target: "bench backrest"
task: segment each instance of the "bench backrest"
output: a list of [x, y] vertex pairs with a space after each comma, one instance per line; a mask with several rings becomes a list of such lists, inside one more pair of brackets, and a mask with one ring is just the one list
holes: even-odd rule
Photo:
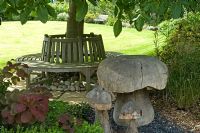
[[92, 33], [90, 34], [85, 34], [81, 37], [75, 38], [66, 38], [66, 36], [65, 34], [61, 35], [45, 35], [44, 42], [43, 40], [42, 56], [42, 60], [47, 62], [54, 63], [91, 63], [98, 62], [102, 61], [105, 57], [105, 51], [103, 43], [102, 36], [100, 35], [95, 35]]

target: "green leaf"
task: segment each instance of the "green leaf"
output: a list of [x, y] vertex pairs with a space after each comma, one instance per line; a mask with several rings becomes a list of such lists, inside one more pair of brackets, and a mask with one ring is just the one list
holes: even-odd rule
[[137, 19], [136, 19], [134, 23], [135, 27], [138, 31], [142, 31], [144, 24], [144, 19], [140, 14]]
[[26, 7], [20, 14], [20, 18], [21, 24], [25, 24], [28, 20], [28, 17], [31, 12], [32, 9], [30, 7]]
[[77, 6], [76, 20], [76, 21], [80, 21], [79, 22], [83, 20], [84, 19], [86, 14], [87, 14], [88, 9], [88, 5], [86, 1], [82, 1], [79, 3], [82, 3]]
[[48, 11], [46, 7], [44, 6], [39, 6], [37, 9], [37, 14], [39, 19], [42, 23], [46, 23], [48, 19]]
[[54, 8], [49, 5], [46, 5], [46, 7], [50, 16], [54, 17], [58, 16], [57, 15], [55, 11]]
[[181, 4], [179, 3], [177, 3], [173, 5], [172, 8], [171, 17], [175, 19], [180, 17], [183, 13], [183, 8]]
[[97, 4], [96, 0], [88, 0], [89, 2], [95, 6], [97, 6]]
[[24, 0], [17, 0], [16, 3], [16, 5], [18, 9], [23, 9], [25, 7], [26, 1]]
[[1, 7], [4, 2], [4, 0], [0, 0], [0, 3]]
[[119, 10], [117, 6], [115, 6], [114, 12], [114, 16], [117, 17]]
[[8, 3], [13, 7], [17, 6], [16, 5], [16, 0], [8, 0]]
[[119, 36], [120, 32], [121, 34], [122, 28], [122, 22], [119, 18], [115, 23], [113, 29], [115, 37]]

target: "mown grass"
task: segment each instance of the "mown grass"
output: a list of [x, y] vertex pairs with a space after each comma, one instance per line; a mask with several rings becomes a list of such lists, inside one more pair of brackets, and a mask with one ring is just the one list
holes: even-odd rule
[[[62, 22], [50, 21], [45, 24], [38, 21], [30, 21], [26, 24], [21, 26], [20, 22], [3, 22], [0, 28], [0, 69], [4, 64], [5, 62], [9, 60], [26, 54], [37, 53], [41, 52], [43, 38], [44, 34], [61, 34], [65, 33], [66, 29], [66, 22]], [[85, 33], [93, 32], [97, 34], [102, 34], [105, 47], [106, 51], [110, 51], [121, 52], [125, 54], [147, 54], [152, 52], [154, 48], [153, 40], [154, 38], [152, 31], [144, 30], [141, 32], [139, 32], [134, 29], [124, 28], [122, 32], [119, 37], [115, 38], [113, 34], [113, 27], [109, 26], [94, 24], [85, 24]]]

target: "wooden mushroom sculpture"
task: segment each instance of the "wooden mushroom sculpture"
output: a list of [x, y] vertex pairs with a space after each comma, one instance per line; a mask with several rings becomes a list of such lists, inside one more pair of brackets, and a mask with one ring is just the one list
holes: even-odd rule
[[112, 106], [111, 95], [102, 88], [100, 86], [96, 86], [94, 89], [87, 93], [86, 98], [87, 98], [90, 105], [94, 108], [95, 108], [96, 112], [96, 117], [99, 117], [94, 119], [99, 119], [103, 128], [104, 128], [104, 133], [111, 133], [111, 127], [110, 129], [109, 119], [108, 110], [110, 110]]
[[116, 94], [116, 101], [115, 103], [113, 117], [116, 123], [120, 125], [124, 125], [129, 126], [128, 131], [130, 133], [137, 132], [137, 127], [145, 125], [150, 123], [154, 118], [154, 111], [149, 98], [148, 93], [148, 88], [152, 88], [160, 90], [164, 89], [166, 85], [168, 76], [168, 70], [165, 64], [156, 58], [148, 56], [140, 55], [123, 55], [118, 57], [108, 58], [101, 62], [98, 68], [97, 73], [99, 85], [107, 91]]

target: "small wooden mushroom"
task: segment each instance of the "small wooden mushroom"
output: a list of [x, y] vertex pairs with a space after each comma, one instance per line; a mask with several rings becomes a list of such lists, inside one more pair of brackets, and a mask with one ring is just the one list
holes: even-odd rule
[[96, 115], [95, 118], [96, 120], [99, 119], [101, 124], [104, 129], [104, 133], [110, 133], [112, 132], [110, 126], [109, 120], [109, 116], [107, 111], [111, 109], [112, 106], [111, 95], [102, 88], [98, 86], [97, 85], [94, 89], [89, 92], [88, 92], [86, 96], [90, 105], [94, 108], [95, 108], [96, 112], [95, 111]]
[[138, 125], [137, 124], [136, 119], [140, 118], [141, 114], [141, 112], [137, 110], [134, 109], [133, 106], [134, 108], [134, 103], [131, 101], [129, 101], [123, 105], [120, 112], [119, 116], [119, 120], [126, 121], [128, 123], [129, 123], [127, 131], [127, 133], [138, 133], [138, 128], [137, 130]]

